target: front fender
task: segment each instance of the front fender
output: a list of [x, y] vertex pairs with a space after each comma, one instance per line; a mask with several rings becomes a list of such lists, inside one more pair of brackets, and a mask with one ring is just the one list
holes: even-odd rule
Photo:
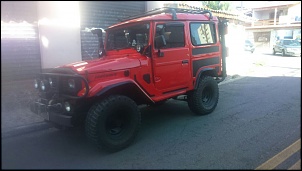
[[111, 94], [112, 93], [116, 93], [127, 94], [133, 98], [136, 98], [136, 96], [139, 96], [147, 100], [148, 101], [153, 102], [153, 101], [136, 82], [131, 79], [127, 78], [119, 78], [121, 79], [117, 79], [101, 82], [97, 83], [91, 87], [90, 91], [89, 92], [88, 97], [99, 97], [105, 95]]

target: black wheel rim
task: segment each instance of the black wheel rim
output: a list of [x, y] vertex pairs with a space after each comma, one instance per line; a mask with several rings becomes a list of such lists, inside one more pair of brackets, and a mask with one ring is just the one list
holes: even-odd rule
[[213, 105], [214, 104], [214, 100], [212, 99], [214, 99], [213, 95], [214, 97], [214, 92], [213, 88], [212, 88], [208, 86], [206, 87], [205, 87], [202, 93], [202, 97], [201, 101], [202, 99], [202, 104], [205, 106], [209, 107]]

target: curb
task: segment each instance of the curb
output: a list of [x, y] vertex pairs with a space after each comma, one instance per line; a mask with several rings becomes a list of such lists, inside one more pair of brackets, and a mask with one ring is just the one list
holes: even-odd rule
[[44, 122], [38, 122], [36, 123], [35, 123], [23, 126], [16, 127], [10, 130], [2, 132], [2, 139], [16, 136], [30, 133], [47, 129], [53, 127], [50, 123]]
[[221, 85], [226, 84], [231, 82], [236, 81], [240, 79], [247, 77], [245, 76], [241, 76], [236, 74], [235, 75], [231, 75], [227, 76], [230, 77], [230, 78], [224, 81], [223, 81], [220, 83], [218, 84]]

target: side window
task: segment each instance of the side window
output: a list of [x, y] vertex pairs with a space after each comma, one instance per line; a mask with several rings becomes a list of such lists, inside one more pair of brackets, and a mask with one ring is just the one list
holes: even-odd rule
[[[162, 34], [164, 37], [166, 42], [166, 46], [162, 47], [160, 47], [161, 49], [174, 48], [179, 47], [183, 47], [185, 46], [184, 37], [184, 26], [182, 25], [169, 25], [159, 24], [156, 26], [156, 30], [155, 39], [159, 39]], [[157, 46], [155, 41], [155, 48], [157, 49], [159, 48], [158, 45]]]
[[214, 23], [191, 23], [190, 25], [191, 41], [194, 46], [210, 44], [212, 44], [216, 43], [216, 36], [215, 27]]

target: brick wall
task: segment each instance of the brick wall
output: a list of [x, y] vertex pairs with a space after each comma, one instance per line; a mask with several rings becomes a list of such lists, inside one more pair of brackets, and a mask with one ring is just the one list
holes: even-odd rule
[[120, 1], [122, 2], [114, 1], [80, 1], [81, 27], [81, 35], [82, 57], [83, 60], [90, 59], [98, 58], [98, 40], [96, 35], [94, 35], [90, 32], [85, 31], [85, 28], [93, 28], [93, 27], [106, 29], [108, 27], [119, 22], [123, 18], [139, 14], [145, 12], [145, 1]]

